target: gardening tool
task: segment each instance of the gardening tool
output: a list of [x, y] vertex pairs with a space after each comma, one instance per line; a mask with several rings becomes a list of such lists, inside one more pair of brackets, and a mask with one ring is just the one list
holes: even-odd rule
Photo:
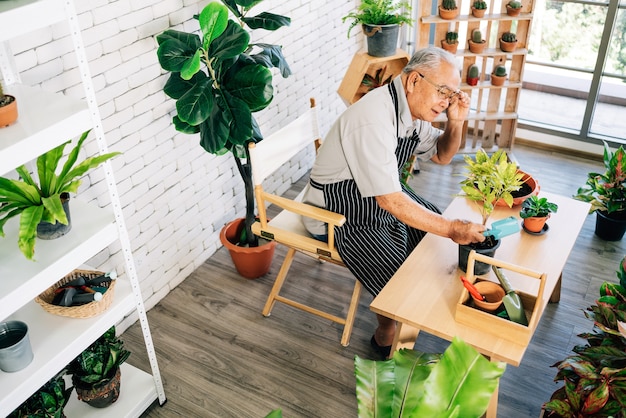
[[485, 236], [493, 236], [497, 241], [503, 237], [517, 233], [520, 231], [520, 223], [514, 216], [510, 216], [510, 217], [502, 219], [498, 221], [492, 223], [491, 228], [484, 231], [483, 234]]
[[503, 299], [503, 303], [507, 313], [511, 321], [527, 326], [528, 324], [523, 305], [519, 295], [516, 294], [508, 280], [500, 268], [493, 265], [491, 266], [506, 294]]
[[463, 276], [459, 276], [464, 286], [470, 293], [474, 298], [479, 300], [486, 301], [486, 297], [480, 293], [476, 287]]

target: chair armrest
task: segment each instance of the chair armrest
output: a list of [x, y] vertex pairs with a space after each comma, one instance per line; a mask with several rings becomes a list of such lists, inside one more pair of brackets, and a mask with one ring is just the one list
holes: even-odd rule
[[342, 226], [346, 220], [345, 216], [331, 211], [308, 204], [296, 201], [272, 194], [267, 193], [263, 193], [263, 199], [284, 209], [304, 216], [318, 220], [333, 226]]

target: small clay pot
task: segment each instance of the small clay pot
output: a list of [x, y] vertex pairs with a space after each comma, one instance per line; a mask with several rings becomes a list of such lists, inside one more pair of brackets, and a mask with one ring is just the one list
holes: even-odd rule
[[458, 7], [455, 9], [451, 10], [443, 9], [440, 5], [439, 8], [439, 14], [442, 19], [449, 20], [453, 19], [457, 17], [459, 13], [459, 11]]
[[450, 44], [445, 41], [446, 40], [441, 40], [441, 44], [442, 48], [443, 49], [453, 54], [456, 54], [458, 47], [458, 42], [453, 44]]
[[507, 3], [506, 8], [507, 15], [512, 16], [518, 16], [521, 12], [521, 8], [516, 8], [518, 9], [511, 8]]
[[538, 233], [542, 231], [547, 221], [550, 216], [549, 215], [545, 217], [531, 217], [523, 219], [524, 227], [525, 229], [530, 232]]
[[513, 42], [507, 42], [501, 39], [500, 40], [500, 49], [504, 52], [514, 52], [517, 46], [517, 41]]
[[483, 18], [485, 15], [487, 9], [477, 9], [472, 6], [471, 8], [471, 12], [473, 16], [479, 18]]
[[477, 299], [472, 296], [472, 298], [476, 306], [482, 310], [489, 312], [492, 312], [498, 309], [502, 303], [502, 300], [505, 295], [505, 291], [499, 284], [488, 281], [479, 281], [473, 284], [479, 292], [487, 299], [485, 301]]
[[500, 76], [493, 74], [491, 74], [491, 84], [495, 86], [501, 86], [503, 85], [505, 81], [507, 76]]
[[480, 42], [482, 43], [477, 43], [473, 41], [470, 39], [468, 42], [469, 48], [472, 53], [474, 53], [478, 54], [482, 53], [486, 45], [486, 41]]

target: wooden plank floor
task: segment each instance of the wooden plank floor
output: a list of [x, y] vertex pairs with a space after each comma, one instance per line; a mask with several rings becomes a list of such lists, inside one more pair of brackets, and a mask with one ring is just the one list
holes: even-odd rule
[[[376, 321], [368, 306], [372, 299], [368, 294], [362, 295], [350, 346], [346, 348], [340, 346], [341, 327], [278, 303], [268, 319], [261, 315], [262, 308], [285, 252], [281, 247], [277, 250], [270, 274], [257, 280], [245, 280], [235, 272], [227, 252], [222, 248], [150, 311], [148, 315], [168, 401], [164, 406], [153, 405], [143, 416], [148, 417], [263, 417], [275, 408], [282, 408], [285, 417], [355, 417], [357, 413], [353, 359], [355, 355], [374, 359], [369, 343]], [[606, 242], [594, 237], [595, 215], [588, 217], [563, 273], [563, 289], [560, 303], [549, 305], [520, 367], [509, 366], [501, 380], [498, 416], [504, 418], [539, 417], [541, 406], [558, 386], [553, 380], [556, 370], [549, 366], [570, 354], [573, 346], [581, 341], [575, 335], [591, 329], [591, 322], [584, 318], [582, 310], [594, 302], [600, 284], [605, 280], [616, 281], [615, 271], [619, 261], [626, 252], [624, 242]], [[345, 312], [353, 280], [347, 270], [298, 256], [292, 267], [291, 280], [284, 288], [287, 292], [337, 312]], [[537, 177], [542, 190], [569, 196], [585, 181], [587, 172], [601, 170], [601, 163], [519, 145], [514, 154], [522, 169]], [[462, 157], [458, 155], [450, 166], [422, 165], [420, 173], [411, 179], [411, 186], [442, 208], [446, 207], [457, 191], [464, 164]], [[135, 323], [122, 336], [133, 353], [127, 362], [149, 372], [149, 367], [139, 326]], [[429, 352], [442, 352], [448, 343], [421, 333], [415, 348]], [[288, 192], [293, 196], [303, 186], [301, 181]]]

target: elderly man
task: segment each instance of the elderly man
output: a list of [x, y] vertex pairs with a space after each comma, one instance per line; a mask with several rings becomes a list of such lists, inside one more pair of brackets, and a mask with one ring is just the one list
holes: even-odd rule
[[[483, 241], [483, 226], [466, 221], [446, 219], [436, 206], [400, 183], [400, 174], [409, 157], [414, 154], [421, 160], [430, 160], [438, 164], [448, 164], [459, 149], [464, 121], [469, 111], [469, 97], [458, 89], [460, 82], [460, 71], [453, 55], [437, 47], [428, 47], [415, 53], [400, 75], [389, 84], [373, 90], [347, 109], [333, 125], [318, 152], [304, 199], [308, 203], [345, 215], [347, 222], [335, 231], [338, 251], [347, 267], [372, 295], [377, 295], [428, 231], [462, 244]], [[395, 333], [395, 321], [377, 314], [378, 326], [370, 343], [380, 355], [387, 358]], [[327, 233], [326, 226], [304, 217], [303, 223], [313, 235], [324, 237]], [[448, 120], [445, 130], [435, 129], [431, 123], [444, 111]]]

